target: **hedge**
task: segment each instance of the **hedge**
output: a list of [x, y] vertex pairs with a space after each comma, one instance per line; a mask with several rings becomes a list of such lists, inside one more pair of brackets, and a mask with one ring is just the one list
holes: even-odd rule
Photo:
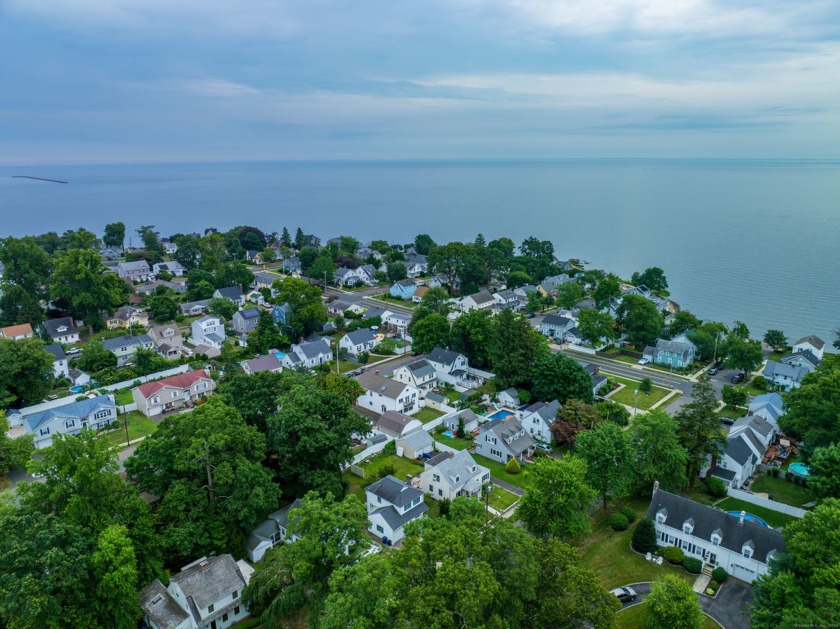
[[687, 572], [693, 574], [699, 574], [702, 569], [702, 564], [701, 560], [694, 558], [684, 558], [683, 565]]
[[613, 530], [618, 531], [623, 531], [627, 529], [629, 525], [628, 519], [623, 514], [619, 512], [611, 515], [608, 520], [608, 524]]
[[628, 522], [629, 523], [633, 523], [636, 519], [637, 515], [635, 510], [632, 507], [626, 506], [619, 509], [619, 513], [625, 516]]
[[685, 558], [685, 554], [681, 548], [674, 546], [670, 546], [662, 549], [661, 553], [665, 560], [672, 564], [682, 564]]
[[723, 567], [716, 567], [712, 572], [712, 579], [718, 583], [722, 583], [726, 581], [728, 574]]

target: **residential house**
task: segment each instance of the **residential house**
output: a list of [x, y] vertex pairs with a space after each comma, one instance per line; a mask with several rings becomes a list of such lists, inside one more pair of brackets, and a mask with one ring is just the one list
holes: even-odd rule
[[156, 279], [138, 284], [134, 286], [134, 291], [136, 295], [140, 295], [151, 296], [157, 294], [157, 289], [161, 287], [168, 289], [177, 294], [185, 294], [187, 290], [185, 281], [181, 278], [173, 278], [173, 280], [168, 280]]
[[365, 491], [369, 523], [368, 531], [377, 537], [388, 542], [397, 543], [404, 538], [404, 526], [410, 522], [423, 517], [428, 508], [423, 499], [423, 492], [406, 482], [401, 481], [392, 475], [388, 475], [367, 487]]
[[148, 280], [152, 274], [149, 266], [145, 259], [131, 262], [120, 262], [117, 267], [117, 274], [120, 278], [134, 282], [140, 282]]
[[548, 314], [544, 316], [539, 328], [539, 332], [550, 339], [553, 339], [561, 343], [565, 341], [566, 333], [576, 327], [576, 321], [572, 318], [555, 314]]
[[393, 378], [400, 382], [414, 386], [422, 392], [427, 392], [437, 386], [437, 381], [436, 370], [428, 360], [424, 359], [419, 359], [398, 368], [394, 371]]
[[423, 298], [430, 289], [428, 286], [417, 286], [412, 296], [412, 303], [422, 303]]
[[362, 265], [355, 269], [351, 269], [347, 267], [341, 267], [334, 272], [333, 277], [333, 281], [340, 286], [350, 287], [364, 284], [373, 286], [375, 283], [375, 277], [376, 269], [371, 265]]
[[391, 331], [402, 335], [406, 335], [411, 319], [410, 315], [392, 312], [386, 310], [381, 316], [382, 324], [386, 326]]
[[513, 457], [521, 461], [532, 456], [535, 448], [534, 440], [517, 419], [511, 417], [504, 420], [498, 419], [490, 421], [480, 428], [480, 434], [475, 438], [476, 447], [475, 452], [490, 459], [505, 464]]
[[80, 339], [79, 334], [73, 321], [70, 317], [61, 317], [63, 318], [52, 319], [42, 322], [42, 326], [47, 334], [55, 343], [59, 343], [65, 345], [78, 343]]
[[0, 337], [15, 340], [20, 340], [34, 337], [34, 333], [31, 324], [26, 323], [24, 324], [16, 325], [0, 328]]
[[756, 466], [761, 462], [766, 448], [751, 430], [741, 430], [734, 435], [730, 435], [727, 440], [725, 450], [716, 460], [707, 460], [707, 465], [700, 471], [701, 477], [714, 476], [724, 481], [727, 487], [740, 488], [748, 481], [755, 471]]
[[242, 598], [243, 591], [248, 584], [252, 570], [244, 561], [236, 562], [230, 554], [204, 557], [183, 567], [180, 572], [172, 575], [166, 588], [158, 578], [140, 591], [140, 603], [145, 623], [152, 629], [226, 629], [246, 617], [249, 612]]
[[373, 333], [369, 328], [361, 328], [348, 333], [339, 340], [339, 350], [357, 356], [363, 352], [369, 352], [373, 349], [377, 342]]
[[750, 415], [757, 415], [762, 417], [769, 422], [778, 426], [778, 420], [784, 413], [782, 396], [777, 393], [767, 393], [755, 397], [748, 405], [748, 410]]
[[117, 367], [122, 367], [132, 362], [134, 356], [138, 349], [153, 349], [154, 345], [151, 337], [147, 334], [143, 334], [138, 336], [126, 335], [117, 338], [105, 339], [103, 342], [104, 349], [114, 354], [117, 358]]
[[206, 346], [213, 349], [220, 350], [226, 338], [224, 326], [220, 318], [216, 316], [207, 315], [196, 320], [191, 324], [191, 343], [197, 347], [202, 346]]
[[276, 305], [271, 309], [270, 313], [273, 320], [276, 325], [286, 325], [289, 323], [290, 307], [287, 301], [281, 305]]
[[428, 264], [426, 256], [414, 253], [416, 254], [410, 254], [406, 256], [405, 264], [408, 277], [413, 278], [425, 275], [428, 273]]
[[248, 309], [237, 311], [232, 318], [232, 326], [238, 335], [246, 335], [255, 330], [260, 316], [260, 310], [255, 308]]
[[670, 304], [669, 300], [654, 292], [644, 285], [627, 287], [626, 285], [622, 285], [623, 296], [626, 295], [635, 295], [643, 297], [650, 301], [661, 311], [666, 310], [670, 310]]
[[177, 244], [167, 239], [162, 239], [161, 244], [163, 247], [166, 255], [173, 255], [177, 252], [178, 248]]
[[409, 414], [419, 410], [419, 390], [413, 386], [390, 378], [383, 377], [376, 371], [368, 371], [355, 377], [365, 391], [357, 400], [357, 405], [378, 413], [384, 413], [389, 410]]
[[100, 249], [99, 254], [103, 261], [106, 260], [111, 260], [109, 261], [117, 260], [123, 256], [123, 251], [121, 247], [109, 247], [111, 246]]
[[[357, 306], [359, 312], [363, 311], [362, 307], [358, 305], [342, 299], [336, 299], [326, 304], [328, 314], [337, 316], [338, 315], [344, 315], [347, 310], [351, 310], [353, 306]], [[355, 314], [359, 314], [356, 310], [352, 310]]]
[[157, 276], [162, 272], [166, 272], [172, 275], [172, 276], [181, 277], [187, 274], [188, 270], [176, 261], [170, 261], [168, 262], [155, 263], [152, 268], [153, 274]]
[[376, 280], [375, 275], [377, 271], [376, 267], [370, 264], [365, 264], [359, 267], [358, 267], [357, 271], [363, 279], [364, 283], [372, 286], [372, 285], [376, 284]]
[[267, 288], [271, 289], [275, 281], [281, 279], [276, 275], [265, 273], [257, 273], [255, 278], [251, 285], [253, 288], [260, 289]]
[[105, 318], [106, 328], [110, 330], [119, 329], [127, 329], [132, 326], [137, 326], [145, 328], [149, 326], [149, 318], [148, 313], [144, 310], [130, 306], [123, 306], [116, 311], [113, 315]]
[[420, 477], [421, 489], [436, 500], [451, 500], [461, 496], [481, 497], [483, 487], [490, 483], [490, 470], [484, 466], [478, 465], [466, 450], [460, 450], [455, 454], [447, 452], [441, 453], [428, 460]]
[[[361, 315], [361, 321], [369, 321], [378, 318], [380, 324], [383, 323], [383, 319], [386, 315], [391, 313], [390, 312], [378, 307], [370, 307], [362, 310]], [[353, 304], [353, 306], [358, 306], [358, 304]], [[351, 310], [355, 311], [352, 307]]]
[[739, 516], [730, 515], [725, 511], [664, 491], [655, 482], [652, 499], [646, 515], [654, 521], [657, 534], [657, 543], [661, 546], [676, 546], [682, 549], [687, 557], [695, 558], [714, 567], [723, 567], [730, 576], [750, 583], [768, 572], [770, 561], [787, 550], [781, 531], [747, 520], [743, 511]]
[[373, 427], [377, 431], [395, 439], [403, 437], [414, 432], [422, 429], [422, 423], [418, 420], [411, 417], [403, 413], [388, 410], [382, 413], [378, 419], [374, 422]]
[[230, 286], [214, 290], [213, 298], [224, 298], [234, 302], [240, 309], [245, 307], [245, 297], [243, 292], [239, 286]]
[[151, 339], [157, 353], [166, 358], [179, 358], [185, 351], [182, 335], [179, 327], [175, 324], [168, 324], [153, 327], [149, 330], [148, 334]]
[[[748, 415], [735, 421], [729, 428], [729, 438], [731, 439], [744, 432], [749, 431], [758, 442], [762, 457], [779, 432], [779, 426], [774, 422], [770, 421], [759, 415]], [[751, 440], [751, 443], [756, 443]]]
[[201, 300], [193, 302], [188, 302], [179, 304], [179, 312], [187, 317], [200, 316], [205, 314], [210, 301], [209, 299], [205, 300]]
[[523, 305], [515, 291], [511, 289], [508, 289], [497, 292], [493, 296], [496, 302], [495, 306], [501, 309], [510, 309], [517, 311], [522, 308]]
[[458, 304], [459, 309], [463, 312], [468, 312], [474, 310], [483, 310], [492, 308], [496, 301], [491, 293], [486, 290], [463, 297]]
[[418, 287], [416, 283], [413, 279], [405, 279], [394, 283], [390, 288], [389, 291], [390, 296], [397, 299], [408, 300], [412, 299], [413, 296]]
[[297, 257], [291, 257], [283, 260], [282, 265], [282, 271], [286, 274], [290, 275], [295, 274], [300, 274], [302, 270], [300, 259]]
[[435, 441], [429, 433], [424, 430], [418, 430], [396, 439], [397, 455], [412, 459], [416, 459], [425, 454], [429, 454], [433, 452], [435, 448]]
[[99, 395], [57, 407], [25, 415], [16, 410], [9, 410], [8, 415], [10, 425], [22, 425], [26, 434], [33, 434], [35, 449], [41, 449], [52, 445], [54, 437], [59, 434], [72, 435], [79, 434], [83, 428], [98, 430], [105, 428], [119, 419], [113, 395]]
[[694, 362], [697, 350], [696, 345], [684, 334], [682, 334], [670, 340], [658, 339], [652, 353], [646, 349], [644, 354], [652, 358], [652, 362], [656, 364], [681, 369], [690, 367]]
[[333, 355], [332, 350], [328, 341], [320, 336], [313, 339], [308, 339], [298, 344], [293, 344], [289, 353], [284, 355], [281, 359], [284, 367], [294, 368], [299, 367], [311, 369], [317, 365], [327, 363], [333, 359]]
[[825, 346], [825, 341], [814, 335], [810, 335], [799, 340], [793, 345], [792, 349], [793, 353], [805, 351], [809, 351], [820, 360], [822, 360]]
[[245, 373], [250, 375], [262, 372], [282, 372], [283, 365], [277, 353], [271, 353], [252, 359], [243, 361], [240, 363]]
[[460, 429], [461, 420], [463, 420], [465, 433], [472, 433], [479, 429], [479, 417], [470, 409], [464, 409], [457, 412], [444, 416], [443, 421], [443, 425], [448, 429], [454, 432]]
[[564, 274], [558, 275], [546, 278], [537, 287], [537, 291], [545, 297], [556, 297], [558, 287], [564, 284], [574, 281], [574, 278]]
[[772, 360], [768, 360], [763, 371], [763, 376], [773, 387], [786, 392], [794, 388], [800, 388], [803, 377], [810, 373], [811, 369], [793, 364], [788, 364], [779, 362]]
[[49, 344], [43, 348], [54, 356], [53, 367], [53, 371], [56, 378], [60, 378], [62, 377], [69, 378], [69, 373], [67, 357], [60, 344]]
[[497, 400], [499, 404], [507, 406], [511, 408], [518, 408], [521, 404], [517, 389], [513, 387], [511, 387], [497, 394]]
[[813, 372], [823, 362], [810, 350], [806, 349], [804, 350], [784, 355], [779, 360], [781, 363], [803, 368], [809, 373]]
[[460, 386], [470, 386], [475, 378], [470, 371], [467, 357], [460, 353], [435, 347], [427, 357], [428, 362], [435, 368], [437, 379], [441, 381]]
[[178, 409], [186, 405], [192, 405], [196, 399], [211, 396], [216, 387], [215, 383], [208, 373], [203, 369], [173, 376], [160, 380], [146, 383], [132, 389], [132, 396], [138, 410], [148, 417]]
[[288, 527], [290, 519], [289, 515], [292, 510], [300, 508], [301, 502], [299, 498], [285, 507], [268, 515], [267, 519], [254, 529], [246, 540], [246, 551], [251, 562], [261, 561], [267, 551], [282, 542], [291, 543], [301, 539], [297, 533], [289, 534]]
[[522, 411], [520, 421], [523, 426], [535, 440], [548, 444], [552, 443], [553, 439], [550, 429], [554, 423], [561, 406], [559, 400], [555, 400], [549, 403], [537, 402], [527, 407]]

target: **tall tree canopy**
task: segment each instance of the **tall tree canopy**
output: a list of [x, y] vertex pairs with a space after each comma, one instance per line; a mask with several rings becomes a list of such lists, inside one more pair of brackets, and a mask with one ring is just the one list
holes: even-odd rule
[[505, 309], [493, 319], [495, 331], [493, 343], [490, 348], [492, 364], [498, 391], [512, 386], [518, 388], [529, 384], [532, 365], [537, 357], [547, 352], [545, 340], [530, 324], [529, 320], [522, 314], [515, 314], [509, 309]]
[[703, 613], [700, 607], [697, 597], [689, 583], [673, 574], [668, 574], [651, 583], [650, 593], [645, 602], [644, 621], [646, 629], [659, 629], [666, 627], [673, 629], [700, 629], [703, 625]]
[[692, 401], [682, 406], [675, 418], [677, 422], [677, 433], [687, 455], [686, 474], [692, 487], [699, 471], [705, 462], [707, 455], [713, 455], [718, 452], [721, 439], [721, 428], [719, 416], [715, 412], [718, 403], [712, 383], [707, 379], [702, 379], [694, 385], [691, 397]]
[[126, 231], [126, 225], [122, 222], [115, 222], [113, 223], [106, 224], [102, 240], [104, 245], [107, 247], [117, 247], [122, 248], [124, 244]]
[[412, 342], [412, 348], [419, 353], [426, 353], [431, 352], [434, 347], [445, 347], [449, 346], [450, 328], [449, 320], [441, 315], [437, 314], [430, 314], [412, 326], [411, 330]]
[[659, 481], [665, 489], [674, 490], [682, 488], [686, 482], [687, 453], [681, 443], [677, 432], [678, 422], [661, 410], [653, 410], [647, 413], [636, 415], [628, 432], [633, 456], [631, 467], [634, 476], [633, 483], [637, 491], [641, 494], [649, 491], [655, 481]]
[[588, 371], [576, 360], [558, 353], [542, 353], [534, 359], [530, 370], [532, 386], [531, 392], [534, 398], [541, 401], [559, 400], [562, 405], [571, 399], [575, 399], [590, 403], [594, 401], [592, 378]]
[[34, 338], [15, 340], [0, 338], [0, 408], [5, 409], [10, 407], [22, 408], [42, 401], [52, 388], [54, 380], [53, 363], [54, 357], [44, 349], [44, 344], [38, 339]]
[[645, 345], [652, 345], [661, 336], [664, 324], [662, 315], [651, 301], [639, 295], [625, 295], [617, 311], [617, 320], [627, 333], [628, 339], [636, 344]]
[[469, 360], [471, 366], [484, 369], [490, 365], [491, 355], [491, 348], [494, 341], [494, 325], [490, 313], [485, 310], [472, 310], [463, 314], [453, 322], [450, 334], [450, 349], [464, 354]]
[[840, 359], [833, 356], [826, 356], [823, 364], [812, 373], [805, 377], [800, 388], [795, 388], [786, 395], [785, 400], [786, 413], [779, 420], [780, 426], [785, 432], [793, 435], [804, 441], [803, 451], [807, 458], [815, 448], [828, 446], [840, 440]]
[[27, 322], [36, 325], [43, 320], [43, 310], [40, 302], [48, 296], [46, 288], [52, 268], [52, 261], [49, 254], [43, 250], [34, 237], [14, 238], [0, 239], [0, 260], [4, 264], [0, 300], [0, 317], [3, 323], [9, 325]]
[[589, 483], [600, 495], [604, 509], [610, 496], [617, 497], [624, 495], [632, 480], [632, 468], [633, 456], [628, 435], [623, 429], [613, 422], [601, 422], [592, 429], [579, 434], [576, 444], [576, 451], [587, 464], [587, 478]]
[[55, 266], [49, 285], [50, 297], [60, 303], [73, 317], [83, 319], [87, 325], [101, 325], [100, 317], [102, 312], [113, 312], [114, 287], [107, 284], [104, 278], [105, 268], [97, 252], [87, 249], [73, 249], [56, 255]]
[[668, 287], [668, 283], [664, 271], [658, 267], [651, 267], [644, 270], [642, 273], [634, 272], [631, 278], [631, 283], [635, 286], [645, 286], [653, 291], [665, 291]]
[[273, 287], [276, 292], [275, 303], [280, 304], [288, 303], [290, 316], [287, 320], [287, 334], [294, 342], [322, 329], [327, 320], [326, 308], [322, 300], [322, 294], [319, 288], [299, 279], [288, 277], [281, 280], [275, 280]]

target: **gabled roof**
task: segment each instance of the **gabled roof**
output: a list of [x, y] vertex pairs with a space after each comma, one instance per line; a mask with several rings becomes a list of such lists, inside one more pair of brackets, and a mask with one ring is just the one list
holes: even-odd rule
[[542, 323], [543, 325], [559, 327], [564, 329], [569, 325], [574, 323], [571, 319], [553, 314], [549, 314], [544, 316]]
[[397, 507], [402, 507], [406, 506], [416, 499], [423, 497], [423, 492], [408, 483], [402, 481], [391, 475], [388, 475], [367, 487], [365, 491], [370, 492]]
[[[75, 325], [70, 317], [63, 317], [60, 318], [45, 320], [42, 324], [47, 332], [51, 337], [75, 333], [77, 331]], [[67, 326], [67, 331], [63, 332], [58, 332], [58, 328], [63, 326]]]
[[795, 381], [800, 380], [810, 372], [805, 368], [794, 365], [786, 364], [771, 360], [768, 360], [763, 373], [764, 377], [775, 378], [776, 376], [787, 377]]
[[444, 349], [436, 346], [428, 356], [429, 361], [442, 364], [446, 366], [454, 365], [458, 358], [458, 357], [462, 355], [454, 351]]
[[117, 269], [124, 271], [144, 271], [148, 272], [150, 268], [146, 260], [139, 260], [141, 261], [124, 262], [120, 262]]
[[35, 431], [40, 427], [57, 417], [62, 418], [74, 418], [87, 417], [95, 410], [101, 407], [106, 407], [115, 408], [115, 403], [110, 395], [101, 395], [93, 398], [88, 398], [59, 407], [32, 414], [26, 416], [24, 420], [31, 431]]
[[55, 361], [64, 360], [66, 359], [66, 355], [61, 345], [57, 344], [51, 344], [44, 347], [44, 349], [53, 355]]
[[260, 315], [260, 311], [256, 308], [248, 308], [250, 309], [241, 310], [234, 314], [234, 316], [239, 316], [243, 319], [247, 320], [252, 319], [258, 319]]
[[27, 323], [16, 325], [0, 328], [0, 336], [8, 338], [26, 334], [33, 335], [33, 330], [31, 324]]
[[152, 344], [152, 340], [147, 333], [139, 336], [126, 335], [115, 338], [107, 339], [103, 340], [103, 347], [108, 351], [112, 352], [123, 347], [127, 347], [140, 346], [148, 344]]
[[391, 399], [397, 399], [401, 397], [407, 385], [391, 378], [387, 378], [370, 371], [366, 371], [355, 378], [363, 388], [369, 391], [381, 394]]
[[204, 369], [177, 375], [161, 380], [140, 385], [138, 388], [144, 398], [148, 398], [162, 389], [168, 387], [186, 389], [202, 379], [210, 380], [210, 377]]
[[429, 447], [434, 445], [434, 440], [429, 433], [424, 430], [418, 430], [399, 438], [399, 442], [407, 444], [412, 450], [417, 451], [424, 448]]
[[267, 354], [267, 355], [252, 359], [243, 361], [243, 365], [247, 363], [250, 373], [257, 373], [267, 371], [273, 371], [283, 367], [276, 354]]
[[180, 572], [172, 575], [171, 581], [178, 584], [185, 596], [192, 599], [198, 609], [205, 610], [211, 604], [215, 603], [228, 596], [234, 591], [242, 591], [246, 585], [245, 580], [232, 556], [226, 554], [221, 556], [203, 558], [187, 566]]
[[380, 431], [395, 437], [400, 437], [404, 435], [412, 423], [416, 424], [415, 429], [419, 429], [422, 424], [416, 419], [402, 413], [394, 411], [387, 411], [381, 415], [377, 421], [377, 427]]
[[[499, 445], [503, 445], [516, 455], [527, 450], [535, 444], [534, 440], [522, 427], [521, 423], [516, 418], [509, 418], [504, 420], [499, 419], [493, 420], [485, 425], [481, 430], [481, 435], [491, 430], [501, 441]], [[507, 439], [511, 439], [511, 443], [507, 443]]]
[[368, 328], [360, 328], [351, 332], [350, 332], [345, 335], [352, 345], [360, 345], [374, 340], [374, 333]]
[[784, 355], [780, 358], [780, 362], [787, 364], [796, 362], [799, 360], [803, 360], [815, 367], [819, 366], [822, 362], [809, 348], [801, 351]]
[[427, 469], [433, 466], [437, 473], [446, 478], [448, 485], [454, 490], [458, 490], [473, 481], [469, 490], [473, 491], [479, 488], [481, 476], [490, 472], [488, 468], [478, 465], [466, 450], [459, 450], [455, 454], [445, 458], [437, 459], [431, 459], [427, 464]]
[[537, 402], [527, 407], [523, 416], [523, 420], [529, 416], [536, 415], [542, 419], [546, 426], [550, 427], [555, 421], [561, 406], [560, 402], [557, 399], [549, 403]]
[[725, 453], [727, 455], [742, 466], [746, 465], [755, 454], [742, 433], [729, 441]]
[[159, 580], [155, 580], [140, 591], [140, 604], [142, 609], [151, 621], [158, 627], [176, 627], [191, 617], [189, 613], [179, 605]]
[[404, 288], [416, 288], [416, 282], [411, 279], [405, 279], [395, 283], [395, 285]]
[[220, 288], [215, 291], [219, 293], [222, 297], [237, 301], [241, 299], [243, 295], [241, 288], [238, 286], [230, 286], [228, 287]]
[[658, 339], [655, 348], [657, 352], [661, 351], [673, 354], [677, 354], [686, 357], [692, 350], [696, 350], [696, 346], [689, 342], [681, 342], [673, 340], [668, 340]]
[[422, 378], [435, 373], [434, 367], [425, 359], [419, 359], [421, 360], [414, 361], [406, 365], [407, 368], [415, 378]]
[[806, 344], [810, 344], [819, 350], [823, 348], [825, 344], [823, 340], [818, 337], [814, 335], [809, 335], [798, 340], [794, 345]]
[[306, 340], [294, 346], [308, 359], [316, 358], [323, 354], [331, 354], [331, 350], [328, 342], [324, 339], [319, 337], [319, 340], [315, 341]]
[[470, 295], [466, 298], [472, 299], [477, 305], [485, 304], [494, 302], [495, 300], [493, 296], [488, 290], [483, 290], [476, 293]]

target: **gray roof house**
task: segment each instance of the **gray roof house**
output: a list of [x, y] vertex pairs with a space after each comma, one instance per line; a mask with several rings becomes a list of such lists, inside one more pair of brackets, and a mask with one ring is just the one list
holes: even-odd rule
[[810, 335], [798, 340], [792, 347], [792, 351], [795, 353], [803, 351], [811, 351], [818, 359], [822, 360], [824, 351], [825, 343], [822, 339], [814, 335]]
[[423, 492], [406, 482], [401, 481], [393, 476], [389, 475], [367, 487], [365, 491], [369, 523], [369, 532], [386, 542], [397, 543], [404, 537], [404, 526], [410, 522], [424, 516], [428, 508], [423, 499]]
[[[80, 433], [83, 428], [88, 428], [96, 430], [106, 427], [118, 419], [115, 401], [113, 395], [100, 395], [54, 408], [26, 415], [23, 419], [23, 425], [26, 433], [34, 435], [34, 443], [36, 448], [44, 448], [52, 445], [54, 436], [58, 434], [74, 435]], [[10, 417], [10, 424], [17, 424], [14, 418]], [[9, 411], [10, 416], [15, 411]]]
[[557, 399], [549, 403], [539, 402], [530, 405], [523, 410], [521, 416], [520, 421], [522, 425], [534, 439], [547, 443], [551, 443], [553, 439], [549, 428], [554, 424], [561, 405]]
[[153, 349], [154, 345], [151, 337], [147, 334], [143, 334], [138, 336], [125, 335], [120, 337], [109, 339], [105, 339], [103, 342], [104, 349], [114, 354], [117, 358], [117, 366], [120, 367], [124, 366], [132, 361], [136, 352], [139, 348], [148, 349]]
[[490, 308], [497, 303], [493, 295], [488, 290], [483, 290], [465, 297], [461, 299], [458, 305], [462, 312], [466, 312], [477, 309], [481, 310]]
[[763, 417], [767, 420], [776, 423], [779, 417], [784, 414], [783, 404], [783, 400], [780, 394], [776, 393], [767, 393], [755, 397], [748, 405], [749, 414], [759, 415]]
[[255, 330], [260, 316], [260, 310], [256, 308], [247, 309], [238, 311], [233, 315], [231, 322], [234, 329], [238, 335], [247, 334]]
[[301, 504], [300, 499], [296, 499], [292, 503], [281, 509], [272, 513], [259, 525], [253, 530], [246, 540], [246, 549], [249, 559], [253, 562], [260, 561], [268, 550], [281, 542], [293, 542], [299, 539], [299, 534], [289, 535], [288, 531], [289, 515], [292, 510], [300, 508]]
[[800, 388], [802, 379], [813, 370], [795, 365], [783, 363], [772, 360], [768, 360], [763, 373], [764, 377], [775, 387], [784, 391], [789, 391], [793, 388]]
[[422, 391], [427, 391], [433, 388], [437, 385], [437, 380], [436, 371], [433, 365], [426, 359], [419, 359], [396, 369], [392, 377], [401, 382], [413, 385]]
[[484, 466], [478, 465], [467, 450], [460, 450], [455, 453], [442, 453], [430, 459], [425, 463], [424, 470], [420, 476], [421, 488], [436, 500], [451, 499], [461, 496], [467, 496], [480, 497], [484, 485], [490, 482], [490, 470]]
[[61, 318], [51, 319], [43, 321], [42, 325], [46, 333], [55, 343], [66, 344], [70, 344], [79, 342], [79, 333], [71, 317], [63, 317]]
[[417, 430], [396, 440], [397, 450], [397, 455], [412, 459], [417, 459], [420, 455], [430, 453], [434, 451], [435, 441], [429, 433], [424, 430]]
[[151, 276], [151, 270], [148, 264], [145, 260], [138, 260], [140, 261], [126, 262], [120, 262], [117, 267], [117, 275], [121, 278], [133, 281], [145, 281]]
[[67, 357], [60, 344], [49, 344], [43, 348], [54, 356], [53, 371], [56, 378], [63, 377], [69, 377], [68, 364]]
[[517, 419], [509, 418], [505, 420], [496, 419], [489, 422], [480, 428], [480, 433], [476, 439], [476, 453], [491, 459], [506, 464], [512, 457], [522, 461], [533, 454], [535, 444], [534, 440]]
[[370, 352], [376, 344], [376, 340], [373, 331], [368, 328], [360, 328], [354, 331], [349, 332], [340, 339], [338, 345], [340, 350], [356, 356], [364, 352]]
[[241, 361], [241, 365], [244, 372], [249, 375], [262, 372], [281, 372], [283, 369], [283, 364], [276, 353], [271, 353], [253, 359]]
[[197, 316], [205, 314], [210, 301], [209, 299], [205, 300], [201, 300], [192, 302], [187, 302], [179, 304], [179, 312], [187, 316]]
[[548, 314], [544, 316], [539, 328], [540, 333], [549, 338], [557, 340], [561, 342], [565, 339], [565, 333], [576, 326], [575, 321], [571, 318], [554, 314]]
[[245, 297], [243, 292], [239, 286], [230, 286], [217, 289], [213, 294], [213, 298], [225, 298], [237, 304], [239, 308], [243, 308], [245, 304]]
[[412, 413], [419, 409], [419, 390], [412, 385], [379, 375], [376, 371], [367, 371], [354, 378], [366, 391], [357, 399], [357, 405], [379, 413], [384, 413], [389, 410], [404, 413]]
[[464, 409], [452, 414], [444, 416], [443, 423], [449, 430], [455, 431], [459, 429], [460, 421], [462, 418], [464, 422], [464, 430], [470, 434], [479, 428], [479, 417], [470, 409]]
[[374, 428], [390, 437], [396, 438], [400, 438], [422, 429], [422, 424], [420, 421], [402, 413], [394, 411], [385, 411], [374, 424]]

